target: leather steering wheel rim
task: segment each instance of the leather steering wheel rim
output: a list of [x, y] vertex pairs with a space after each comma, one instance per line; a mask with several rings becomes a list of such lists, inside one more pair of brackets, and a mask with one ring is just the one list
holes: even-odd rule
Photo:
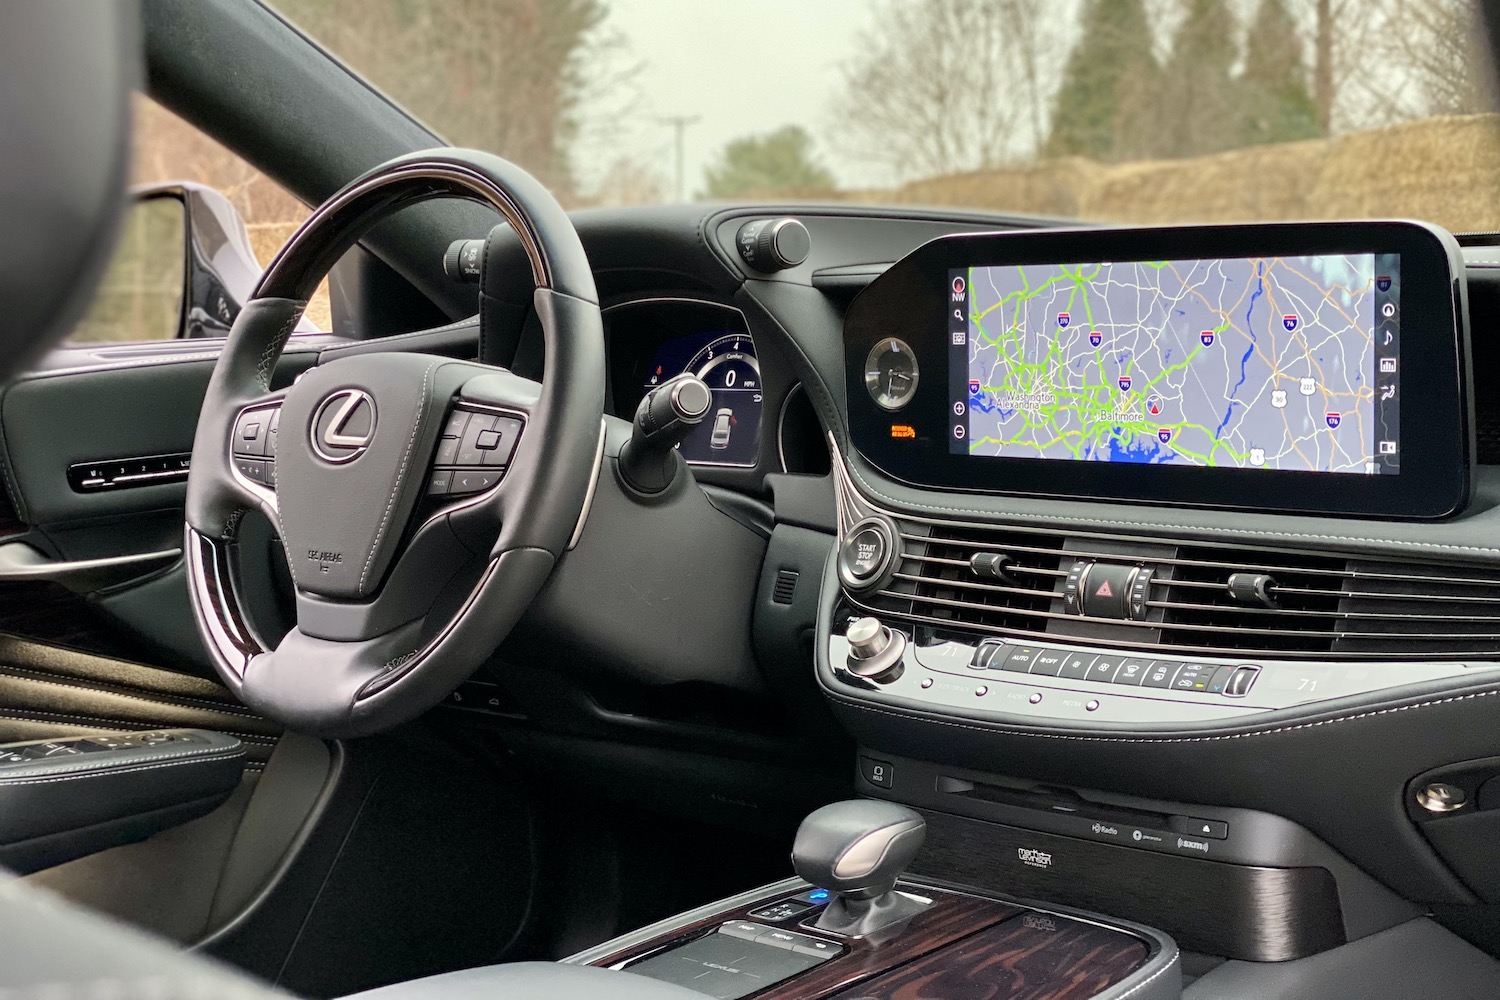
[[[186, 562], [195, 620], [221, 678], [248, 706], [296, 731], [329, 738], [365, 735], [408, 721], [439, 702], [493, 652], [531, 602], [581, 527], [601, 464], [604, 385], [603, 333], [593, 276], [580, 239], [563, 209], [535, 179], [502, 158], [471, 150], [440, 149], [401, 156], [356, 179], [319, 208], [277, 254], [231, 329], [207, 390], [194, 443], [186, 505]], [[406, 205], [444, 196], [488, 203], [507, 220], [493, 231], [518, 234], [531, 266], [532, 298], [544, 334], [546, 379], [539, 384], [490, 366], [445, 357], [392, 353], [347, 356], [310, 369], [286, 389], [271, 390], [271, 376], [309, 297], [334, 263], [371, 227]], [[297, 624], [272, 650], [262, 642], [239, 604], [237, 563], [240, 521], [252, 509], [266, 514], [284, 540], [296, 590]], [[485, 463], [503, 454], [502, 465], [472, 472], [484, 488], [453, 503], [429, 498], [452, 428], [477, 424], [482, 417], [506, 450], [483, 453]], [[490, 275], [481, 276], [480, 302], [486, 309]]]

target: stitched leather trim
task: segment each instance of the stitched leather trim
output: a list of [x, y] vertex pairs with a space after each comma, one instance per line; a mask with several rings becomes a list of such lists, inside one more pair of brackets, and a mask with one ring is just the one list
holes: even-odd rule
[[860, 711], [915, 722], [1010, 736], [1096, 743], [1162, 744], [1222, 742], [1274, 735], [1356, 721], [1420, 709], [1500, 695], [1500, 688], [1496, 688], [1371, 710], [1306, 722], [1232, 733], [1194, 736], [1115, 736], [1099, 733], [1087, 735], [1042, 732], [1009, 727], [1002, 724], [987, 724], [975, 722], [962, 722], [929, 714], [924, 709], [905, 712], [866, 704], [830, 690], [824, 685], [825, 693], [835, 701]]
[[439, 367], [447, 363], [447, 359], [439, 359], [429, 364], [424, 374], [421, 390], [421, 407], [412, 425], [411, 431], [397, 471], [394, 484], [384, 509], [380, 524], [363, 566], [356, 591], [361, 596], [365, 595], [369, 572], [385, 535], [393, 509], [406, 478], [415, 443], [421, 429], [428, 417], [430, 400], [428, 392], [433, 372]]
[[217, 747], [139, 758], [124, 762], [117, 766], [101, 766], [80, 764], [49, 769], [36, 777], [12, 779], [0, 776], [0, 787], [46, 783], [68, 780], [76, 780], [88, 777], [119, 774], [194, 763], [233, 759], [244, 755], [243, 748], [237, 744], [230, 748]]

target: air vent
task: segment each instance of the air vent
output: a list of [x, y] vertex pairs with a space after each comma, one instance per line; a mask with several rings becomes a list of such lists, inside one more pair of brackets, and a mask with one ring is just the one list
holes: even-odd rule
[[798, 571], [787, 569], [780, 569], [777, 574], [773, 587], [772, 601], [777, 604], [790, 605], [793, 601], [799, 576]]
[[[1067, 536], [1022, 528], [991, 528], [898, 518], [903, 554], [890, 585], [860, 602], [879, 612], [996, 633], [1082, 635], [1102, 644], [1210, 653], [1221, 651], [1335, 659], [1493, 658], [1500, 655], [1500, 572], [1365, 560], [1335, 555], [1209, 545], [1170, 546], [1156, 540]], [[1145, 619], [1087, 618], [1065, 611], [1063, 581], [1079, 559], [1153, 568]]]

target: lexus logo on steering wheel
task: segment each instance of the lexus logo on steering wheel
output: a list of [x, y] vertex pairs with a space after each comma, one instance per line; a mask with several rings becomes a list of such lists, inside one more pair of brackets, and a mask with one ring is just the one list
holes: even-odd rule
[[315, 453], [327, 462], [340, 465], [354, 460], [367, 450], [374, 435], [376, 422], [376, 410], [374, 398], [362, 389], [341, 389], [324, 398], [315, 411], [310, 430], [311, 445]]

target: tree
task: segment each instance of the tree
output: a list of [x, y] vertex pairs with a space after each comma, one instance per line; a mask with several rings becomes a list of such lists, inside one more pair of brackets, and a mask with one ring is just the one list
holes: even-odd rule
[[1248, 144], [1274, 143], [1312, 138], [1322, 134], [1318, 108], [1307, 86], [1301, 39], [1283, 0], [1261, 0], [1247, 40], [1244, 71], [1241, 80], [1241, 98], [1245, 107], [1243, 141]]
[[727, 144], [716, 163], [706, 169], [704, 198], [723, 199], [749, 196], [806, 195], [826, 191], [834, 187], [834, 178], [812, 157], [812, 138], [801, 126], [789, 125], [768, 134], [737, 139]]
[[616, 82], [623, 70], [611, 60], [619, 43], [604, 28], [607, 11], [604, 0], [456, 0], [415, 4], [405, 0], [278, 0], [277, 8], [452, 143], [495, 151], [527, 168], [566, 201], [575, 195], [570, 153], [585, 123], [584, 111], [599, 90]]
[[843, 87], [833, 106], [831, 133], [852, 158], [880, 167], [896, 179], [996, 168], [1034, 152], [1042, 141], [1052, 80], [1050, 55], [1067, 13], [1050, 0], [884, 0], [875, 10], [872, 28], [859, 36], [856, 55], [843, 66]]
[[1237, 89], [1229, 71], [1238, 57], [1233, 40], [1234, 20], [1224, 0], [1188, 0], [1187, 11], [1173, 39], [1171, 52], [1160, 78], [1158, 110], [1162, 113], [1155, 133], [1157, 155], [1172, 157], [1189, 157], [1219, 152], [1241, 145], [1241, 130], [1237, 112]]
[[1082, 32], [1068, 59], [1057, 98], [1045, 151], [1050, 155], [1080, 155], [1102, 160], [1117, 160], [1149, 155], [1155, 146], [1153, 111], [1160, 73], [1152, 52], [1152, 32], [1142, 0], [1087, 0], [1081, 20]]

